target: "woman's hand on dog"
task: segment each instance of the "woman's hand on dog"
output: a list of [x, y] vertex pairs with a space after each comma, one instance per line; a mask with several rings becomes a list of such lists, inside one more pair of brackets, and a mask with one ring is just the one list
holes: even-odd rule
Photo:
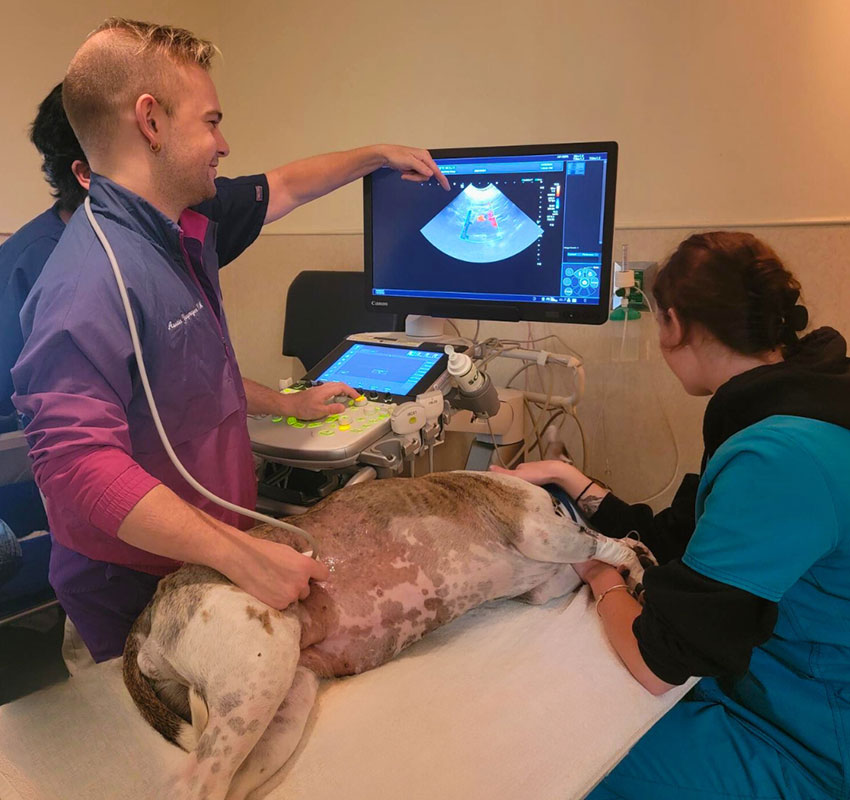
[[300, 599], [305, 599], [310, 593], [310, 580], [324, 581], [330, 576], [326, 565], [299, 553], [288, 546], [267, 540], [246, 536], [240, 538], [228, 561], [220, 571], [242, 589], [268, 605], [281, 610]]

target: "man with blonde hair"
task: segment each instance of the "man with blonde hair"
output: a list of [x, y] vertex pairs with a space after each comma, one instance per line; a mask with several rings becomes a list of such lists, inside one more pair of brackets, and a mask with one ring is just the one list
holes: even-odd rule
[[[286, 411], [302, 418], [320, 417], [337, 409], [326, 401], [349, 388], [336, 383], [286, 397], [240, 378], [222, 307], [218, 271], [253, 242], [263, 225], [384, 165], [399, 170], [405, 180], [447, 182], [426, 150], [382, 144], [298, 161], [256, 176], [216, 182], [216, 167], [230, 151], [220, 129], [222, 113], [209, 70], [215, 47], [182, 29], [112, 18], [95, 31], [74, 55], [63, 83], [64, 108], [91, 167], [90, 203], [114, 250], [127, 284], [155, 397], [172, 445], [191, 474], [215, 494], [250, 509], [257, 500], [245, 414]], [[185, 561], [209, 565], [267, 604], [280, 609], [309, 593], [309, 580], [327, 578], [327, 568], [286, 546], [247, 536], [250, 520], [207, 501], [180, 478], [158, 440], [141, 386], [127, 325], [109, 263], [84, 213], [74, 214], [23, 309], [21, 320], [27, 343], [13, 372], [18, 409], [31, 420], [27, 428], [36, 479], [45, 497], [54, 541], [50, 576], [58, 597], [97, 661], [119, 655], [130, 624], [149, 600], [159, 578]]]

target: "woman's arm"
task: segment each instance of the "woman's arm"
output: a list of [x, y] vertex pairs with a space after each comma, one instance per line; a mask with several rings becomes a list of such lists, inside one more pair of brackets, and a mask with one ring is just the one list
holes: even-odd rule
[[641, 606], [626, 590], [611, 588], [624, 585], [622, 577], [615, 568], [597, 561], [591, 561], [573, 565], [580, 577], [589, 584], [594, 596], [597, 600], [597, 611], [602, 619], [606, 635], [620, 658], [631, 673], [644, 687], [654, 695], [661, 695], [675, 686], [660, 679], [648, 666], [641, 655], [633, 629], [634, 620], [643, 612]]
[[627, 504], [610, 491], [584, 474], [574, 466], [563, 462], [550, 460], [520, 464], [514, 471], [492, 466], [493, 471], [515, 475], [538, 485], [555, 483], [565, 490], [577, 503], [578, 508], [595, 529], [612, 538], [622, 538], [634, 530], [642, 540], [650, 549], [660, 564], [682, 556], [695, 527], [695, 506], [699, 476], [691, 474], [685, 476], [669, 508], [655, 514], [649, 505], [641, 504]]
[[602, 501], [611, 491], [589, 478], [574, 466], [561, 461], [547, 460], [543, 461], [521, 463], [514, 470], [492, 465], [489, 470], [497, 473], [514, 475], [536, 485], [558, 484], [577, 504], [583, 515], [589, 519], [598, 509]]

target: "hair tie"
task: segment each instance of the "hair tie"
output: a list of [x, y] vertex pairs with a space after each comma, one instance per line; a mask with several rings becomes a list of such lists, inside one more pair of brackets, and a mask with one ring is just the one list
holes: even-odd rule
[[808, 312], [805, 306], [797, 304], [787, 313], [784, 322], [792, 331], [796, 332], [804, 330], [808, 323]]
[[779, 339], [789, 350], [787, 354], [796, 350], [799, 345], [798, 331], [802, 331], [808, 323], [808, 313], [806, 308], [801, 305], [795, 305], [780, 319]]

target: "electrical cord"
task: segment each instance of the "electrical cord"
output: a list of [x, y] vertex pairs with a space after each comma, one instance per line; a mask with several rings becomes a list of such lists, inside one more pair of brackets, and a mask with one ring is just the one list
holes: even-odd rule
[[[587, 462], [587, 446], [586, 435], [582, 424], [578, 417], [575, 406], [565, 412], [572, 417], [576, 424], [580, 436], [582, 449], [581, 469], [584, 470]], [[530, 363], [522, 366], [512, 374], [510, 378], [506, 381], [506, 386], [510, 387], [511, 383], [521, 374], [536, 364]], [[567, 365], [552, 361], [548, 366], [559, 366], [569, 368]], [[542, 405], [540, 401], [531, 400], [524, 402], [536, 405]], [[528, 416], [532, 416], [530, 412]]]
[[[571, 354], [577, 358], [581, 365], [584, 361], [584, 357], [576, 350], [567, 344], [563, 338], [556, 334], [549, 334], [544, 336], [526, 340], [530, 344], [534, 344], [551, 339], [557, 340], [561, 346], [567, 350]], [[504, 344], [512, 344], [524, 347], [526, 343], [518, 340], [503, 339], [499, 340]]]
[[[493, 431], [489, 416], [485, 416], [484, 418], [487, 425], [491, 440], [498, 459], [501, 466], [507, 468], [501, 456], [498, 443], [496, 441], [495, 435]], [[507, 405], [511, 413], [511, 420], [508, 427], [513, 423], [514, 416], [513, 415], [513, 408], [505, 400], [500, 400], [500, 405]]]
[[489, 416], [486, 416], [485, 419], [491, 439], [493, 443], [494, 450], [500, 465], [504, 468], [508, 468], [502, 459], [498, 444], [497, 444], [490, 420]]
[[266, 515], [242, 507], [218, 497], [204, 487], [191, 476], [180, 461], [167, 438], [152, 392], [142, 354], [137, 328], [124, 281], [115, 256], [108, 239], [97, 222], [91, 209], [90, 198], [86, 196], [85, 211], [96, 235], [103, 247], [110, 262], [119, 290], [127, 320], [141, 380], [155, 426], [163, 446], [173, 465], [190, 486], [210, 501], [226, 509], [265, 523], [290, 531], [304, 538], [312, 550], [304, 554], [318, 559], [318, 545], [314, 537], [306, 531], [298, 527]]
[[[587, 462], [587, 442], [584, 428], [578, 416], [575, 407], [568, 409], [559, 409], [550, 419], [544, 427], [544, 431], [559, 414], [563, 411], [563, 418], [559, 428], [559, 433], [562, 431], [564, 423], [568, 417], [574, 420], [579, 435], [582, 449], [580, 466], [578, 468], [583, 472], [585, 471]], [[529, 403], [535, 405], [541, 405], [541, 401], [530, 400]]]
[[[520, 460], [534, 449], [539, 444], [537, 439], [530, 442], [526, 442], [523, 447], [508, 464], [506, 468], [513, 468]], [[547, 421], [544, 429], [554, 422], [555, 419], [567, 413], [564, 409], [557, 409]]]
[[669, 432], [674, 449], [675, 455], [675, 461], [673, 471], [669, 480], [661, 490], [637, 502], [644, 504], [648, 503], [662, 496], [672, 488], [678, 477], [681, 458], [680, 452], [673, 429], [666, 411], [661, 403], [658, 403]]
[[[554, 372], [550, 370], [549, 375], [549, 379], [545, 402], [540, 416], [544, 416], [549, 410], [549, 404], [551, 400], [554, 383]], [[538, 429], [539, 417], [534, 423], [533, 429], [539, 453], [541, 460], [543, 457], [543, 453], [541, 441], [542, 431]], [[542, 377], [538, 369], [538, 376], [542, 382]], [[526, 399], [525, 401], [526, 405], [530, 405]], [[544, 431], [546, 426], [543, 427]]]

